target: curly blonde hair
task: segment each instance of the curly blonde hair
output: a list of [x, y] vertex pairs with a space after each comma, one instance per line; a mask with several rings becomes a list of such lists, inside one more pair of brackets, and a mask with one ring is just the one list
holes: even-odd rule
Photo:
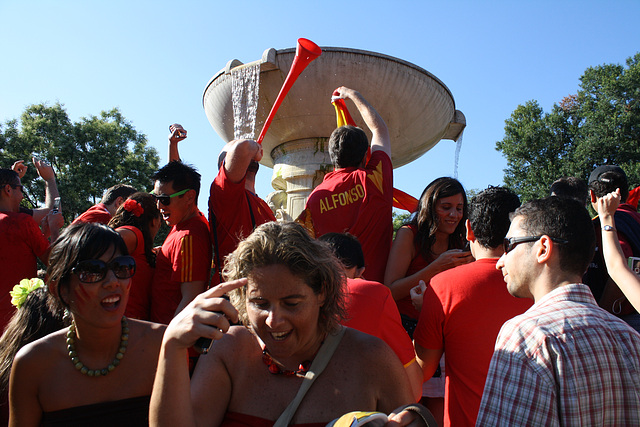
[[[302, 226], [294, 222], [277, 223], [269, 222], [260, 226], [246, 239], [240, 243], [235, 251], [227, 256], [222, 278], [228, 281], [248, 277], [254, 269], [274, 265], [284, 265], [296, 276], [300, 277], [313, 291], [315, 295], [324, 294], [325, 300], [320, 309], [319, 326], [321, 332], [334, 332], [344, 317], [345, 291], [346, 280], [343, 268], [327, 244], [313, 239]], [[245, 326], [249, 325], [246, 307], [246, 285], [230, 293], [231, 301], [239, 313], [240, 319]]]

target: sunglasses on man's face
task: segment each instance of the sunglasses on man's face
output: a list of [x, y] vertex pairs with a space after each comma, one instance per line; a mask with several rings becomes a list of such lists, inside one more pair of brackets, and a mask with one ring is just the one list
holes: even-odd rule
[[[513, 250], [518, 244], [528, 242], [534, 242], [542, 238], [544, 235], [539, 235], [537, 236], [528, 236], [516, 237], [504, 238], [503, 243], [504, 253], [506, 254]], [[569, 242], [567, 240], [551, 237], [549, 238], [556, 243], [565, 244]]]
[[165, 206], [169, 206], [171, 202], [171, 198], [177, 197], [183, 195], [191, 189], [185, 189], [170, 195], [158, 195], [151, 193], [151, 194], [154, 198]]
[[92, 259], [80, 261], [72, 270], [73, 274], [77, 275], [81, 283], [95, 283], [103, 280], [106, 276], [109, 270], [113, 271], [116, 278], [121, 279], [127, 279], [134, 276], [136, 269], [136, 264], [134, 258], [130, 256], [120, 256], [107, 263], [98, 259]]

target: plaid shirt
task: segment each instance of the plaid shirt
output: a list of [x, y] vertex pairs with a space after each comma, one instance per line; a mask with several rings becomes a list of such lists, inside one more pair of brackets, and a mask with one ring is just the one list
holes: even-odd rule
[[598, 307], [588, 287], [580, 283], [559, 287], [546, 295], [526, 312], [506, 322], [503, 326], [498, 337], [487, 378], [476, 426], [640, 426], [640, 336], [625, 323]]

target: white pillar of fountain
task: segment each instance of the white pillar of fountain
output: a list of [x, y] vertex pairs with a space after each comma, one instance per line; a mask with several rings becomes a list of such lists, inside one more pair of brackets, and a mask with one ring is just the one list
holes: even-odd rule
[[281, 198], [281, 206], [271, 206], [280, 211], [282, 220], [293, 220], [303, 211], [307, 198], [311, 192], [323, 179], [325, 174], [333, 169], [327, 148], [328, 138], [308, 138], [283, 143], [272, 149], [271, 156], [274, 162], [274, 171], [272, 177], [272, 186], [276, 189], [286, 192], [286, 205], [282, 205], [284, 201]]

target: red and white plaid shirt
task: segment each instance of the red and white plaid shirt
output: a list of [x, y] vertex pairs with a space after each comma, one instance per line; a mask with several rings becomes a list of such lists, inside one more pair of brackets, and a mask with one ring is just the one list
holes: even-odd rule
[[523, 314], [506, 322], [499, 333], [484, 390], [476, 426], [640, 426], [640, 335], [622, 321], [598, 307], [588, 287], [582, 284], [572, 284], [559, 287], [546, 295]]

